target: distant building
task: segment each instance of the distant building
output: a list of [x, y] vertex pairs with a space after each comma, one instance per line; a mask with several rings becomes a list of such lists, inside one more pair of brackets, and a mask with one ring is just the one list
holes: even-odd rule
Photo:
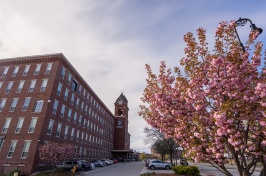
[[89, 161], [95, 159], [121, 157], [128, 159], [132, 156], [132, 150], [130, 150], [130, 136], [128, 132], [128, 103], [126, 98], [122, 93], [115, 103], [115, 111], [113, 115], [111, 112], [66, 58], [63, 54], [51, 54], [49, 55], [43, 55], [22, 57], [5, 59], [0, 59], [0, 173], [8, 173], [12, 170], [19, 169], [22, 174], [28, 174], [45, 169], [50, 168], [49, 164], [45, 163], [39, 159], [38, 147], [50, 141], [60, 143], [69, 143], [75, 146], [75, 159], [85, 159]]

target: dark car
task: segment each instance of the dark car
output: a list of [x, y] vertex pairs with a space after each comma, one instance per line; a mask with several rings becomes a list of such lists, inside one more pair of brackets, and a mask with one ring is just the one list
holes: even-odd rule
[[120, 158], [115, 159], [119, 162], [123, 162], [123, 163], [127, 161], [125, 159], [120, 157]]
[[90, 163], [86, 162], [86, 160], [80, 160], [80, 161], [82, 165], [81, 164], [82, 169], [80, 170], [85, 171], [86, 171], [90, 169], [91, 169], [91, 167]]
[[94, 167], [103, 167], [104, 165], [102, 161], [98, 160], [95, 160], [90, 162], [92, 163], [96, 166]]
[[69, 170], [69, 171], [75, 167], [76, 167], [77, 172], [78, 171], [81, 171], [82, 169], [82, 162], [77, 160], [73, 160], [66, 162], [62, 165], [65, 165], [63, 166], [64, 170]]

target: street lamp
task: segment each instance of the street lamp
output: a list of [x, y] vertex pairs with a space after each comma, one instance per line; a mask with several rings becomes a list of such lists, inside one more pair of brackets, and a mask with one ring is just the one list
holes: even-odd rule
[[245, 52], [245, 48], [242, 43], [240, 39], [237, 31], [236, 28], [237, 27], [240, 26], [242, 27], [243, 26], [249, 21], [250, 23], [250, 27], [253, 32], [255, 30], [259, 32], [259, 34], [261, 34], [263, 30], [260, 28], [256, 27], [256, 25], [252, 23], [252, 22], [250, 19], [246, 18], [239, 18], [239, 20], [235, 21], [236, 26], [235, 29], [235, 31], [237, 35], [237, 37], [239, 41], [240, 45], [242, 48], [243, 52]]

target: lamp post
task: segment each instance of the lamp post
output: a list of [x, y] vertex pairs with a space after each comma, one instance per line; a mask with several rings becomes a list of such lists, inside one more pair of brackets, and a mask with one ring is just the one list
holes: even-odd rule
[[240, 39], [237, 31], [236, 28], [237, 27], [240, 26], [242, 27], [243, 26], [248, 22], [250, 22], [250, 27], [253, 32], [255, 30], [259, 32], [259, 34], [261, 34], [263, 30], [261, 28], [255, 27], [257, 26], [253, 23], [252, 22], [250, 19], [246, 18], [239, 18], [236, 22], [235, 20], [235, 25], [236, 23], [235, 31], [237, 35], [237, 37], [239, 41], [240, 45], [242, 48], [243, 52], [245, 52], [245, 48]]

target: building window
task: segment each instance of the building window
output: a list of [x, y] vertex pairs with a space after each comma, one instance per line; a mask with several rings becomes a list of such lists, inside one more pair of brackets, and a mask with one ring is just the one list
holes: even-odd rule
[[12, 140], [11, 143], [7, 157], [10, 158], [12, 158], [17, 144], [17, 140]]
[[68, 77], [68, 85], [70, 85], [72, 80], [72, 76], [69, 72]]
[[78, 158], [79, 156], [79, 159], [81, 159], [82, 153], [82, 147], [80, 147], [79, 154]]
[[78, 85], [76, 81], [74, 79], [72, 82], [72, 89], [75, 93], [77, 91], [77, 87]]
[[14, 112], [15, 109], [18, 101], [18, 98], [13, 98], [11, 106], [9, 110], [9, 112]]
[[81, 84], [80, 86], [79, 84], [78, 94], [81, 94], [82, 88]]
[[71, 100], [70, 104], [73, 105], [74, 103], [74, 98], [75, 96], [72, 92]]
[[87, 123], [86, 119], [84, 118], [83, 124], [83, 128], [85, 128]]
[[61, 78], [64, 79], [65, 74], [66, 70], [63, 66], [61, 72]]
[[77, 113], [75, 111], [74, 114], [74, 118], [73, 123], [76, 124], [77, 117]]
[[11, 118], [6, 118], [6, 120], [2, 130], [2, 133], [7, 133], [9, 126], [10, 126]]
[[79, 136], [80, 132], [81, 131], [77, 130], [76, 142], [80, 141], [79, 140]]
[[15, 66], [14, 70], [12, 74], [12, 77], [16, 77], [17, 74], [19, 69], [19, 66]]
[[72, 109], [69, 108], [68, 115], [68, 116], [67, 120], [70, 121], [72, 113]]
[[57, 94], [59, 97], [62, 89], [62, 83], [59, 82], [57, 90]]
[[88, 103], [90, 95], [90, 94], [88, 92], [86, 100]]
[[2, 86], [3, 82], [0, 82], [0, 89]]
[[81, 107], [81, 112], [83, 112], [84, 104], [84, 102], [82, 100]]
[[22, 110], [23, 111], [27, 111], [28, 109], [31, 97], [26, 97], [24, 103]]
[[13, 81], [10, 81], [8, 84], [7, 88], [6, 88], [5, 92], [7, 95], [10, 91], [12, 87], [13, 83]]
[[63, 117], [64, 117], [65, 109], [66, 106], [64, 105], [62, 105], [61, 112], [60, 116]]
[[31, 121], [29, 128], [28, 133], [33, 133], [35, 129], [37, 121], [37, 117], [33, 117], [32, 116]]
[[77, 147], [75, 145], [74, 150], [74, 157], [72, 158], [76, 159], [77, 151]]
[[85, 144], [89, 143], [88, 142], [88, 134], [86, 132], [85, 140]]
[[64, 135], [64, 139], [67, 139], [69, 127], [70, 126], [66, 126]]
[[41, 112], [42, 110], [43, 102], [45, 101], [41, 100], [37, 100], [39, 101], [36, 101], [32, 112]]
[[31, 142], [30, 140], [25, 140], [24, 145], [21, 156], [21, 158], [27, 158], [27, 157], [29, 150]]
[[3, 145], [3, 140], [4, 142], [3, 138], [5, 137], [0, 136], [0, 152]]
[[81, 137], [81, 143], [83, 143], [84, 136], [84, 132], [82, 132]]
[[40, 71], [41, 65], [42, 64], [37, 64], [36, 67], [34, 74], [34, 75], [38, 75]]
[[55, 114], [56, 114], [57, 109], [58, 105], [58, 101], [56, 99], [54, 102], [52, 113]]
[[88, 149], [84, 148], [83, 157], [85, 160], [86, 156], [86, 150]]
[[90, 126], [90, 121], [88, 119], [87, 124], [87, 130], [89, 130]]
[[59, 137], [61, 132], [62, 124], [63, 123], [59, 123], [57, 128], [56, 137]]
[[81, 126], [82, 118], [82, 116], [80, 115], [78, 123], [79, 126]]
[[16, 128], [15, 133], [20, 133], [21, 131], [24, 120], [24, 117], [20, 117], [18, 120], [18, 122]]
[[76, 128], [72, 128], [71, 133], [70, 140], [73, 140], [75, 129]]
[[85, 114], [89, 113], [88, 112], [88, 106], [86, 104], [85, 109]]
[[16, 91], [16, 93], [21, 93], [25, 80], [21, 80], [19, 83], [18, 87]]
[[25, 65], [25, 67], [24, 71], [22, 75], [25, 76], [27, 76], [30, 66], [31, 65]]
[[47, 134], [50, 135], [51, 135], [54, 122], [54, 120], [50, 119], [49, 126], [48, 124]]
[[1, 78], [5, 78], [9, 69], [9, 67], [4, 67], [4, 70], [1, 76]]
[[86, 96], [86, 91], [84, 87], [83, 93], [83, 97], [85, 100]]
[[76, 102], [76, 106], [77, 110], [79, 107], [79, 103], [80, 99], [78, 97]]
[[67, 101], [69, 91], [70, 90], [66, 88], [64, 96], [64, 100]]
[[1, 113], [4, 107], [6, 102], [6, 98], [2, 98], [0, 102], [0, 111]]
[[31, 82], [28, 92], [33, 92], [34, 91], [35, 83], [36, 85], [36, 80], [31, 80]]
[[52, 68], [52, 64], [54, 63], [47, 63], [47, 66], [45, 74], [50, 74]]
[[46, 90], [48, 79], [44, 79], [43, 78], [41, 87], [40, 91], [43, 92]]

